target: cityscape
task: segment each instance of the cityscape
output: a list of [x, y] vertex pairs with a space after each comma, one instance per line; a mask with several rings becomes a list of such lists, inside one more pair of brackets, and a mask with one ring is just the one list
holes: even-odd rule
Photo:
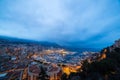
[[120, 0], [0, 0], [0, 80], [120, 80]]
[[[50, 45], [52, 46], [44, 46], [34, 42], [30, 43], [32, 42], [25, 43], [27, 42], [12, 42], [8, 40], [4, 39], [1, 39], [0, 44], [0, 80], [66, 80], [61, 78], [65, 76], [64, 75], [65, 73], [67, 77], [68, 76], [72, 73], [84, 72], [83, 71], [83, 65], [85, 62], [86, 61], [91, 64], [92, 63], [96, 61], [100, 61], [106, 59], [107, 55], [107, 49], [104, 49], [103, 52], [91, 52], [85, 51], [81, 53], [76, 51], [76, 52], [65, 49], [61, 47]], [[117, 40], [114, 44], [113, 46], [108, 48], [111, 53], [115, 48], [120, 48], [120, 40]], [[74, 79], [69, 79], [72, 80], [81, 80], [80, 77], [81, 76], [73, 76]]]
[[1, 80], [39, 80], [40, 78], [40, 73], [41, 75], [43, 74], [42, 70], [45, 70], [47, 80], [61, 80], [61, 77], [63, 73], [66, 73], [67, 75], [71, 75], [69, 74], [73, 72], [75, 73], [79, 71], [77, 70], [81, 70], [82, 63], [84, 60], [88, 60], [90, 63], [96, 59], [98, 58], [103, 59], [105, 58], [105, 53], [104, 55], [98, 52], [88, 52], [86, 51], [81, 53], [77, 52], [69, 51], [62, 48], [60, 48], [52, 47], [52, 44], [51, 47], [46, 47], [37, 44], [31, 43], [13, 43], [8, 41], [7, 44], [3, 43], [3, 40], [1, 40], [0, 45], [0, 74]]

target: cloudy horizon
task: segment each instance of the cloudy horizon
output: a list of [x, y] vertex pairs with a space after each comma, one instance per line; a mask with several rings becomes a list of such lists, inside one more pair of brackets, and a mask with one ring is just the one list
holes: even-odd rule
[[0, 3], [0, 35], [14, 37], [28, 39], [42, 41], [46, 41], [55, 42], [64, 45], [72, 46], [89, 47], [94, 47], [99, 48], [107, 46], [112, 44], [116, 39], [120, 38], [120, 0], [70, 0], [9, 0], [11, 1], [5, 0], [1, 0]]

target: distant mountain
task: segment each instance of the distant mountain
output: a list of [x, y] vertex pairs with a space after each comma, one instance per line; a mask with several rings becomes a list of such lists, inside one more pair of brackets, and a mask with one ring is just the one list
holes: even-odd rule
[[90, 48], [86, 48], [80, 47], [76, 46], [78, 47], [72, 46], [74, 47], [68, 46], [66, 46], [62, 45], [62, 46], [59, 44], [53, 42], [43, 41], [39, 41], [24, 39], [19, 38], [4, 36], [0, 36], [0, 45], [2, 43], [9, 44], [7, 43], [18, 44], [36, 44], [47, 47], [54, 47], [59, 48], [63, 48], [67, 50], [80, 52], [87, 51], [94, 51], [95, 52], [100, 50], [101, 49]]
[[64, 48], [68, 50], [80, 52], [88, 51], [92, 52], [90, 51], [97, 52], [101, 49], [93, 48], [88, 48], [76, 47], [67, 47], [69, 46], [65, 47], [64, 45]]
[[5, 44], [11, 43], [14, 44], [37, 44], [42, 46], [53, 47], [61, 47], [61, 46], [55, 43], [44, 41], [36, 41], [32, 40], [24, 39], [17, 38], [4, 36], [0, 36], [0, 44], [6, 43]]

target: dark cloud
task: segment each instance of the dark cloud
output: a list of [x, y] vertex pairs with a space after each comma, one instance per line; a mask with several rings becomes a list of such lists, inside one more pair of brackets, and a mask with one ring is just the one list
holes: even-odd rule
[[111, 44], [112, 42], [120, 37], [120, 10], [120, 1], [118, 0], [90, 0], [62, 0], [15, 0], [10, 0], [12, 1], [5, 0], [1, 0], [0, 3], [0, 35], [2, 35], [16, 37], [30, 39], [43, 41], [41, 40], [56, 42], [63, 45], [73, 46], [84, 47], [104, 47]]

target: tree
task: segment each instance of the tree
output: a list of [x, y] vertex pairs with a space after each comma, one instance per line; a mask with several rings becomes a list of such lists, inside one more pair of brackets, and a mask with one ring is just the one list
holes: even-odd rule
[[38, 79], [41, 80], [49, 80], [49, 77], [46, 72], [44, 68], [42, 66], [40, 67], [41, 71], [39, 74], [39, 75]]
[[63, 73], [61, 77], [61, 80], [68, 80], [67, 75], [66, 73]]

